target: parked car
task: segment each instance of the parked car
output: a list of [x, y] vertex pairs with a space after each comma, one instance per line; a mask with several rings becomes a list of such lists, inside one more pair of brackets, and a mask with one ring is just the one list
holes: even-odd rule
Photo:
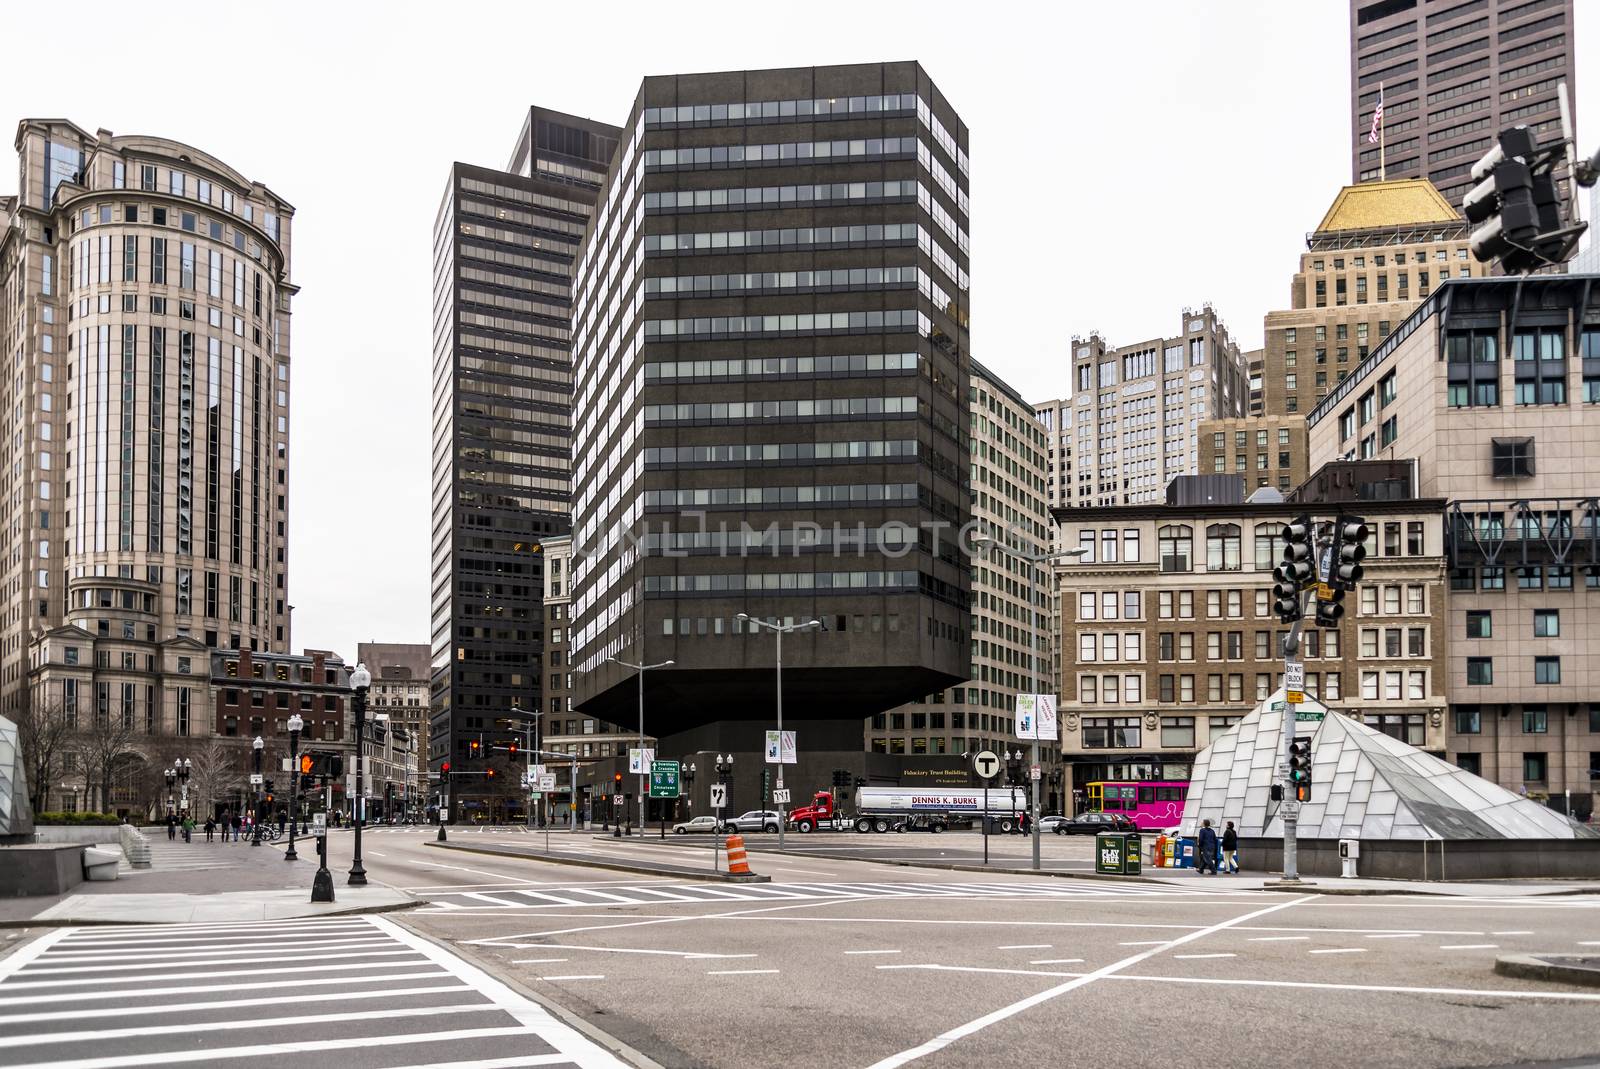
[[1039, 826], [1041, 834], [1047, 834], [1057, 832], [1059, 825], [1069, 819], [1059, 814], [1054, 814], [1040, 817]]
[[1057, 823], [1054, 829], [1057, 834], [1095, 834], [1101, 832], [1131, 832], [1139, 829], [1132, 819], [1122, 814], [1096, 811], [1087, 811], [1069, 819], [1064, 819]]
[[720, 831], [722, 827], [715, 816], [708, 815], [696, 816], [689, 821], [673, 824], [673, 834], [710, 833], [715, 833]]
[[746, 832], [777, 832], [782, 818], [777, 811], [748, 811], [738, 816], [725, 819], [724, 829], [731, 834]]

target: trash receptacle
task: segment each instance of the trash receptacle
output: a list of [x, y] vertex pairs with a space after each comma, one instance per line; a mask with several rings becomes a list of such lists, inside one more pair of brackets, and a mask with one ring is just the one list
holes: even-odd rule
[[1095, 870], [1096, 874], [1124, 875], [1126, 864], [1126, 843], [1124, 834], [1115, 832], [1102, 832], [1096, 834]]
[[1123, 833], [1125, 845], [1124, 850], [1124, 875], [1140, 875], [1142, 870], [1142, 861], [1141, 852], [1142, 846], [1140, 833], [1135, 832]]
[[1196, 839], [1192, 836], [1181, 836], [1178, 840], [1177, 854], [1175, 860], [1175, 867], [1182, 868], [1193, 868], [1195, 863]]

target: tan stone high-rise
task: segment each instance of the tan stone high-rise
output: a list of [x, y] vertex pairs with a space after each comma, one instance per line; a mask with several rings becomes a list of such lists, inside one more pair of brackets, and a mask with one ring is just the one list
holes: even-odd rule
[[[15, 709], [28, 678], [49, 679], [50, 635], [67, 633], [92, 650], [92, 667], [70, 709], [156, 734], [178, 730], [175, 665], [203, 647], [285, 651], [290, 640], [285, 595], [288, 470], [291, 205], [204, 150], [161, 137], [88, 132], [63, 119], [25, 119], [18, 126], [18, 194], [0, 199], [0, 344], [10, 368], [3, 388], [7, 423], [1, 446], [7, 548], [0, 618], [0, 708]], [[34, 696], [65, 703], [67, 694]]]

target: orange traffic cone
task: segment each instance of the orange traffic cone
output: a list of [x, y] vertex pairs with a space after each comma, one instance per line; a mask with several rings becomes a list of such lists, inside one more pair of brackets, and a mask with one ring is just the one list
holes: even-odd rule
[[746, 875], [752, 874], [747, 861], [747, 856], [744, 841], [741, 835], [734, 834], [727, 837], [726, 844], [728, 873]]

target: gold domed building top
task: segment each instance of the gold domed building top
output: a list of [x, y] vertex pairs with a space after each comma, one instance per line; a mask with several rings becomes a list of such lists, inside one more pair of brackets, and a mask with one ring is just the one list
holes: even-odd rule
[[1402, 227], [1431, 223], [1461, 223], [1462, 217], [1429, 180], [1419, 178], [1369, 182], [1343, 187], [1316, 229], [1317, 233]]

